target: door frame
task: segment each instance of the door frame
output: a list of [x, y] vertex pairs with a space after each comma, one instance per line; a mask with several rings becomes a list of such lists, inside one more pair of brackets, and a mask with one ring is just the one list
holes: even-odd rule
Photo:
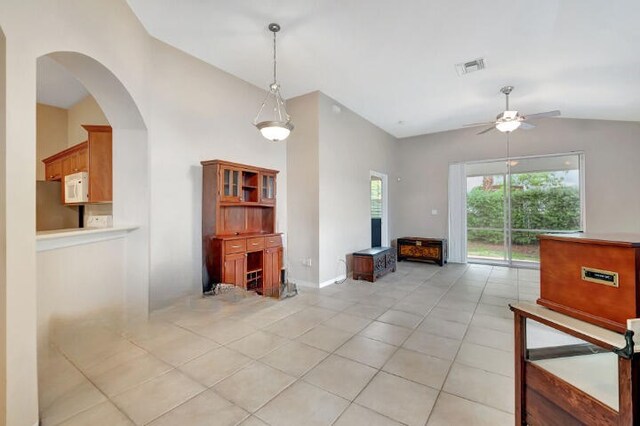
[[[368, 182], [368, 194], [369, 206], [371, 202], [371, 177], [376, 177], [382, 180], [382, 208], [381, 231], [381, 245], [385, 247], [390, 247], [388, 224], [389, 220], [388, 207], [388, 176], [386, 174], [372, 170], [370, 170]], [[371, 212], [369, 208], [369, 223], [371, 223]]]

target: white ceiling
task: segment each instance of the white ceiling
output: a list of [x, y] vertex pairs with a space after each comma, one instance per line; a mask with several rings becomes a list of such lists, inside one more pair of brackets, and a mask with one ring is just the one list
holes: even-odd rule
[[90, 94], [85, 88], [76, 78], [61, 65], [54, 60], [46, 56], [37, 59], [37, 102], [61, 108], [68, 109]]
[[[485, 1], [463, 0], [208, 0], [128, 0], [129, 4], [152, 35], [260, 87], [266, 88], [271, 78], [271, 34], [265, 29], [269, 22], [279, 22], [283, 27], [278, 36], [279, 76], [284, 97], [290, 98], [319, 89], [398, 138], [456, 128], [470, 122], [487, 121], [503, 110], [504, 100], [498, 89], [507, 84], [515, 85], [511, 107], [528, 114], [560, 108], [565, 117], [640, 121], [640, 2], [636, 0], [499, 0]], [[487, 70], [459, 77], [453, 64], [478, 58], [486, 58]]]

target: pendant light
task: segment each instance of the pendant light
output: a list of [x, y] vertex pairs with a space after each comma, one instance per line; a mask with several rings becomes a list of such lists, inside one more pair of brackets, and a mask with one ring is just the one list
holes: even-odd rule
[[[284, 101], [280, 93], [280, 86], [277, 80], [276, 43], [276, 34], [281, 28], [279, 24], [275, 23], [270, 23], [268, 28], [273, 34], [273, 83], [270, 84], [267, 95], [260, 108], [254, 120], [254, 124], [265, 138], [275, 142], [285, 140], [293, 129], [294, 127], [289, 115], [286, 110]], [[262, 121], [258, 121], [267, 103], [273, 103], [273, 117], [267, 117]], [[270, 101], [271, 97], [274, 100]]]

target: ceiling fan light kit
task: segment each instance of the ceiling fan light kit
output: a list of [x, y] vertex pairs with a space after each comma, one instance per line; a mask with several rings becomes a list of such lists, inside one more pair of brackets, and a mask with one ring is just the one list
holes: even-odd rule
[[466, 127], [472, 126], [470, 127], [485, 125], [489, 125], [491, 126], [476, 134], [480, 135], [496, 129], [501, 132], [506, 133], [512, 132], [520, 128], [525, 129], [530, 129], [536, 126], [529, 122], [531, 120], [553, 117], [561, 115], [559, 110], [550, 111], [526, 116], [521, 114], [515, 110], [510, 110], [509, 105], [509, 96], [515, 87], [511, 86], [506, 86], [501, 88], [500, 92], [505, 95], [506, 101], [506, 108], [502, 113], [498, 114], [495, 121], [482, 123], [476, 123], [465, 126]]
[[[275, 23], [270, 23], [268, 28], [273, 34], [273, 83], [270, 84], [267, 94], [254, 120], [254, 125], [266, 139], [275, 142], [287, 139], [294, 127], [290, 117], [286, 110], [285, 102], [280, 93], [280, 86], [277, 79], [276, 42], [276, 34], [281, 28], [279, 24]], [[262, 121], [258, 121], [267, 104], [273, 105], [273, 116]]]

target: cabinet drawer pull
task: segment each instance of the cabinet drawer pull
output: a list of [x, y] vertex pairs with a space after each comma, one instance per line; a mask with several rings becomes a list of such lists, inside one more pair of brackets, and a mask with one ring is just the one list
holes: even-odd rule
[[232, 245], [232, 248], [239, 248], [242, 246], [238, 245]]
[[252, 243], [253, 246], [257, 246], [258, 244], [259, 243], [254, 243], [256, 242]]

